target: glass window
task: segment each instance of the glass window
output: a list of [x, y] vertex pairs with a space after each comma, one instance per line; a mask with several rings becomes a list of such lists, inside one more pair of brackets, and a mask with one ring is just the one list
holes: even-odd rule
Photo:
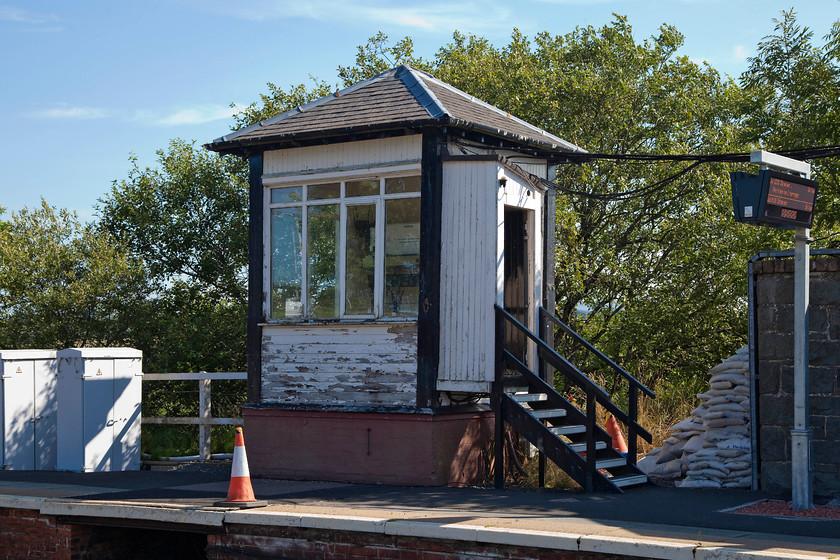
[[416, 317], [418, 313], [419, 285], [420, 198], [413, 198], [386, 200], [385, 251], [385, 283], [383, 312], [386, 317]]
[[375, 255], [376, 204], [347, 206], [345, 274], [345, 314], [350, 315], [372, 315], [374, 311]]
[[379, 195], [379, 179], [370, 179], [372, 180], [352, 181], [346, 182], [345, 186], [346, 192], [346, 196], [351, 197]]
[[340, 198], [340, 183], [328, 183], [326, 184], [312, 185], [308, 186], [308, 191], [307, 196], [309, 200], [336, 199]]
[[420, 176], [413, 176], [411, 177], [407, 177], [391, 178], [385, 179], [385, 194], [394, 194], [416, 192], [420, 192]]
[[308, 238], [307, 242], [308, 264], [308, 316], [318, 319], [334, 319], [339, 317], [339, 300], [336, 293], [339, 264], [339, 253], [338, 249], [340, 232], [339, 205], [334, 205], [308, 206]]
[[274, 320], [401, 319], [412, 319], [418, 316], [419, 283], [420, 177], [414, 176], [317, 183], [310, 185], [269, 188], [269, 204], [265, 219], [270, 238], [266, 247], [268, 274], [268, 319]]
[[302, 187], [298, 186], [291, 187], [275, 188], [271, 189], [271, 203], [275, 204], [279, 203], [300, 202], [302, 199]]
[[301, 233], [302, 229], [301, 210], [299, 206], [289, 208], [276, 208], [271, 210], [271, 298], [271, 317], [276, 318], [289, 319], [300, 318], [302, 314], [301, 285], [302, 277]]

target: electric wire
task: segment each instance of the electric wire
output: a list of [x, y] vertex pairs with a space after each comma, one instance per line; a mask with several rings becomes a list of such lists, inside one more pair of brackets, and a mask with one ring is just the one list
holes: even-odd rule
[[[581, 164], [598, 160], [653, 162], [671, 161], [676, 162], [693, 162], [681, 170], [653, 184], [617, 193], [597, 193], [569, 188], [541, 178], [537, 178], [544, 186], [564, 193], [604, 201], [625, 201], [645, 197], [663, 189], [680, 177], [704, 163], [750, 163], [750, 152], [739, 152], [715, 154], [657, 154], [635, 153], [616, 154], [583, 152], [571, 152], [563, 154], [565, 161], [558, 161], [557, 164]], [[773, 150], [776, 154], [800, 160], [820, 159], [840, 156], [840, 144], [814, 147], [778, 150]], [[458, 142], [458, 147], [465, 154], [476, 146]], [[522, 156], [539, 159], [539, 156], [530, 154], [531, 150], [523, 150]], [[505, 148], [514, 151], [520, 151], [513, 148]]]

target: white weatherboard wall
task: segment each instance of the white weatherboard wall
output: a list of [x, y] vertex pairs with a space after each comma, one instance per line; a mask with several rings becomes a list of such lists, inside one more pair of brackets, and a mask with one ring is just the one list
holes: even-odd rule
[[84, 348], [60, 350], [56, 354], [58, 365], [58, 405], [57, 470], [94, 472], [136, 470], [140, 468], [140, 438], [142, 383], [142, 351], [128, 348]]
[[56, 352], [52, 350], [1, 350], [0, 355], [0, 435], [0, 468], [19, 470], [56, 470], [56, 458], [57, 401], [56, 396]]
[[[494, 304], [503, 305], [504, 289], [504, 206], [510, 206], [531, 210], [528, 220], [530, 250], [529, 275], [534, 286], [531, 308], [535, 311], [542, 298], [542, 253], [543, 247], [542, 214], [543, 194], [510, 169], [495, 161], [446, 161], [443, 168], [441, 285], [441, 346], [437, 389], [443, 391], [474, 392], [489, 392], [494, 376]], [[507, 177], [505, 187], [500, 186], [500, 178]], [[535, 317], [531, 317], [530, 328], [535, 326]]]
[[262, 345], [262, 401], [268, 403], [285, 403], [330, 405], [413, 406], [416, 401], [417, 359], [417, 323], [383, 322], [371, 324], [288, 325], [263, 327]]
[[403, 137], [340, 143], [322, 146], [295, 148], [265, 152], [264, 161], [264, 180], [290, 176], [353, 170], [362, 170], [366, 168], [387, 167], [408, 164], [419, 163], [421, 158], [422, 135], [412, 135]]
[[[266, 403], [307, 404], [345, 406], [414, 406], [416, 402], [417, 367], [417, 326], [415, 322], [382, 322], [361, 324], [343, 323], [267, 324], [262, 329], [261, 400]], [[270, 151], [265, 153], [263, 183], [266, 188], [285, 185], [363, 178], [367, 176], [419, 174], [422, 149], [422, 135], [417, 135]], [[269, 260], [266, 254], [263, 271], [265, 286], [270, 286]], [[270, 247], [269, 230], [267, 224], [264, 234], [265, 247]], [[268, 294], [263, 295], [264, 306], [268, 301]]]

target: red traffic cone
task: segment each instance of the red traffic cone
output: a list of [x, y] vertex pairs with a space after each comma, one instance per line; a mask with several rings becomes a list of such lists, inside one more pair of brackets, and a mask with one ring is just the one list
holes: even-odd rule
[[610, 415], [606, 422], [606, 430], [612, 439], [612, 446], [621, 453], [625, 454], [628, 452], [628, 448], [614, 416]]
[[230, 484], [226, 500], [222, 502], [217, 502], [213, 505], [220, 506], [231, 506], [243, 508], [258, 507], [262, 507], [267, 505], [267, 501], [256, 500], [250, 479], [250, 475], [244, 443], [244, 438], [241, 426], [237, 427], [236, 430]]

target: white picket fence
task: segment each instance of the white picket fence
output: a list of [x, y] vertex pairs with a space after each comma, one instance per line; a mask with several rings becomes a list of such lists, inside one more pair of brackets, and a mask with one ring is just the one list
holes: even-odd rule
[[211, 434], [210, 425], [235, 425], [243, 423], [241, 418], [213, 418], [211, 412], [211, 382], [215, 380], [247, 380], [246, 372], [201, 372], [195, 373], [144, 373], [143, 378], [143, 383], [154, 381], [197, 381], [199, 385], [199, 417], [142, 417], [142, 424], [195, 425], [199, 425], [199, 455], [195, 457], [170, 458], [170, 460], [178, 460], [197, 459], [201, 461], [208, 461], [211, 457]]

